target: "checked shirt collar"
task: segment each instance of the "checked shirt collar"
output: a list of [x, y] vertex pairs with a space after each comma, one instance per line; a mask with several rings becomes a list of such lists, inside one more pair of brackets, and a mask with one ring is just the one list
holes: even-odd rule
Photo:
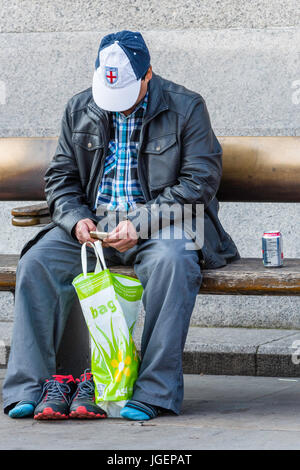
[[145, 202], [139, 181], [138, 180], [137, 169], [138, 147], [143, 119], [147, 108], [149, 92], [147, 92], [143, 100], [137, 106], [130, 115], [126, 116], [122, 113], [118, 112], [112, 112], [112, 135], [110, 140], [108, 153], [105, 161], [103, 177], [99, 187], [96, 204], [106, 205], [107, 210], [120, 210], [125, 211], [137, 208], [135, 204]]

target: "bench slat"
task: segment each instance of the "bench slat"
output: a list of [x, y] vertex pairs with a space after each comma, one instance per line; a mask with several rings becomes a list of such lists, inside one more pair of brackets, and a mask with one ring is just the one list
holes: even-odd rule
[[10, 254], [0, 254], [0, 291], [13, 291], [15, 286], [16, 274], [16, 270], [17, 264], [19, 257], [18, 255]]
[[[283, 268], [265, 268], [262, 263], [262, 259], [252, 258], [245, 258], [228, 265], [222, 268], [203, 270], [203, 282], [200, 290], [200, 294], [256, 295], [300, 295], [300, 259], [285, 259]], [[13, 290], [15, 285], [15, 278], [17, 262], [19, 257], [16, 255], [0, 255], [0, 290]], [[136, 278], [133, 268], [129, 266], [115, 266], [110, 268], [111, 272], [128, 275]]]
[[12, 225], [20, 227], [43, 226], [49, 223], [50, 223], [51, 219], [49, 216], [35, 216], [29, 217], [24, 216], [20, 217], [13, 217], [12, 220]]
[[11, 210], [11, 214], [14, 216], [18, 217], [31, 216], [38, 216], [49, 215], [49, 210], [48, 206], [46, 202], [42, 202], [42, 203], [24, 206], [15, 208]]

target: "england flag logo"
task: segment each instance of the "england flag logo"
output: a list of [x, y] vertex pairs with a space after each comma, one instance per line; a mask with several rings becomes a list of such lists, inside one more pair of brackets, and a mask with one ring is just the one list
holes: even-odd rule
[[106, 80], [109, 85], [113, 85], [117, 82], [118, 78], [118, 68], [116, 67], [112, 67], [106, 66], [105, 69], [105, 76]]

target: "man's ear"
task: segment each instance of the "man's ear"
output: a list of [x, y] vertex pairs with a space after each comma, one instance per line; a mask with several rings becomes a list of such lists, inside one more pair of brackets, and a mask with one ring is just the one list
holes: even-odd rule
[[150, 65], [148, 69], [146, 74], [145, 79], [147, 83], [152, 79], [152, 66]]

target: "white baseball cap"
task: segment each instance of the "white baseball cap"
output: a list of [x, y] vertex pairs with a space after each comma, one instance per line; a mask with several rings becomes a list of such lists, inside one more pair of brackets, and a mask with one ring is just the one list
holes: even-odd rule
[[102, 40], [99, 49], [94, 71], [92, 87], [92, 92], [95, 103], [101, 108], [108, 111], [124, 111], [132, 107], [136, 102], [139, 95], [141, 84], [141, 78], [147, 71], [150, 65], [150, 56], [146, 45], [140, 33], [136, 33], [128, 31], [122, 31], [122, 32], [105, 36]]

